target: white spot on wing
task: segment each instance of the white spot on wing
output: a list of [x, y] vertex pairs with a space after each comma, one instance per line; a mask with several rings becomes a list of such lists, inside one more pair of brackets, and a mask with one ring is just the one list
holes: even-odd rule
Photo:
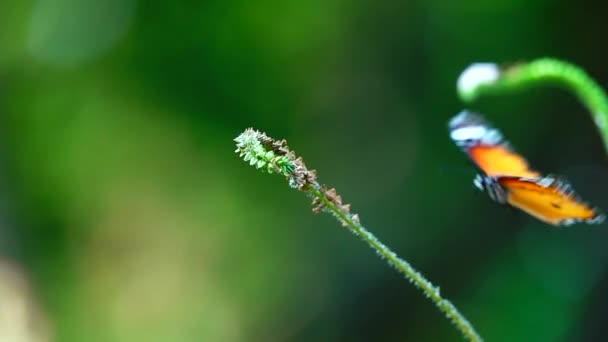
[[483, 143], [489, 145], [494, 145], [500, 143], [503, 139], [501, 134], [498, 130], [494, 129], [489, 129], [483, 138]]
[[536, 183], [540, 186], [544, 188], [545, 188], [549, 187], [553, 185], [555, 181], [555, 179], [550, 177], [546, 177], [537, 181]]
[[455, 141], [472, 140], [477, 140], [482, 139], [487, 132], [486, 127], [482, 126], [469, 126], [467, 127], [458, 128], [450, 132], [451, 139]]
[[558, 225], [565, 226], [569, 226], [574, 224], [580, 222], [580, 220], [571, 218], [567, 218], [569, 219], [565, 219], [559, 222]]
[[473, 183], [475, 187], [482, 191], [484, 190], [484, 182], [482, 176], [478, 174], [474, 179]]
[[600, 224], [602, 223], [606, 220], [606, 216], [603, 214], [599, 214], [601, 215], [597, 215], [595, 218], [588, 220], [587, 219], [587, 223], [594, 224]]
[[448, 126], [451, 128], [462, 126], [464, 126], [466, 123], [471, 122], [477, 119], [477, 116], [466, 110], [462, 111], [453, 117], [449, 122]]

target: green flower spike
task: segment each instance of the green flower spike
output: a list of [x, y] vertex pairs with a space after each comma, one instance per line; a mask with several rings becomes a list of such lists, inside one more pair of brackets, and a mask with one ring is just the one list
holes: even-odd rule
[[296, 157], [294, 152], [289, 149], [285, 140], [277, 141], [273, 140], [264, 133], [248, 128], [234, 140], [237, 146], [236, 153], [251, 165], [263, 170], [271, 174], [276, 173], [280, 174], [286, 177], [291, 187], [301, 190], [319, 186], [316, 180], [316, 171], [307, 169], [302, 159]]
[[416, 270], [406, 261], [400, 258], [388, 247], [379, 240], [360, 223], [359, 216], [350, 212], [350, 204], [344, 204], [340, 195], [334, 189], [318, 183], [315, 170], [308, 170], [303, 160], [290, 150], [285, 140], [275, 141], [264, 133], [249, 128], [235, 139], [237, 147], [236, 153], [251, 165], [272, 174], [277, 173], [286, 177], [290, 186], [300, 191], [306, 192], [313, 200], [312, 204], [314, 213], [327, 212], [331, 214], [345, 227], [364, 241], [383, 259], [390, 265], [394, 267], [436, 304], [439, 309], [446, 315], [469, 341], [483, 341], [468, 320], [463, 316], [451, 302], [441, 296], [439, 288], [435, 286]]
[[280, 173], [286, 176], [292, 174], [294, 170], [294, 166], [286, 156], [278, 156], [271, 150], [266, 150], [259, 139], [265, 136], [265, 135], [250, 128], [236, 138], [237, 148], [235, 152], [247, 162], [251, 165], [259, 169], [262, 169], [271, 174], [274, 173]]

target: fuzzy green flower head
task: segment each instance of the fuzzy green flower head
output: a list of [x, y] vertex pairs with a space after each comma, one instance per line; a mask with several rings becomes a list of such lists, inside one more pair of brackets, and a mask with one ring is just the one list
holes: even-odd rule
[[474, 100], [477, 95], [478, 88], [485, 85], [492, 85], [501, 77], [501, 70], [496, 64], [490, 63], [474, 63], [465, 69], [458, 78], [457, 85], [457, 91], [462, 99], [468, 102]]
[[275, 140], [263, 133], [251, 128], [248, 128], [234, 140], [237, 146], [236, 153], [252, 166], [272, 174], [277, 173], [286, 177], [290, 186], [291, 187], [302, 191], [310, 188], [315, 188], [319, 186], [316, 179], [316, 171], [307, 168], [302, 158], [296, 156], [295, 152], [288, 147], [286, 140]]
[[249, 128], [233, 140], [236, 142], [237, 149], [235, 151], [242, 158], [252, 166], [272, 174], [273, 173], [279, 173], [287, 176], [292, 173], [294, 169], [294, 165], [287, 156], [278, 156], [274, 151], [267, 149], [265, 145], [273, 141], [264, 134], [253, 129]]

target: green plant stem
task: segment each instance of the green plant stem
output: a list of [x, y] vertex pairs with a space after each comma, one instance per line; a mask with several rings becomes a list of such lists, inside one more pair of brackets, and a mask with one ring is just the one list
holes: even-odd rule
[[573, 93], [584, 105], [590, 112], [601, 133], [605, 145], [608, 150], [608, 97], [602, 87], [595, 82], [584, 70], [573, 64], [553, 58], [542, 58], [528, 62], [516, 65], [503, 71], [495, 82], [481, 84], [470, 93], [465, 96], [461, 93], [462, 100], [466, 102], [471, 101], [485, 94], [498, 94], [540, 84], [553, 84], [561, 87]]
[[421, 289], [454, 324], [469, 341], [482, 341], [482, 339], [471, 324], [457, 309], [450, 301], [441, 297], [439, 288], [436, 287], [406, 261], [400, 258], [388, 247], [380, 241], [364, 227], [349, 215], [340, 210], [333, 202], [329, 201], [323, 193], [317, 187], [311, 187], [308, 191], [310, 195], [322, 202], [328, 210], [350, 229], [354, 234], [358, 236], [364, 241], [391, 265], [404, 275], [408, 280]]
[[469, 341], [477, 342], [482, 340], [473, 327], [451, 302], [441, 297], [439, 288], [434, 286], [408, 263], [400, 258], [361, 225], [357, 215], [350, 213], [350, 204], [344, 204], [334, 188], [330, 189], [318, 183], [315, 170], [309, 170], [301, 157], [297, 157], [295, 153], [289, 149], [285, 140], [276, 141], [263, 133], [249, 127], [235, 139], [237, 148], [235, 152], [251, 165], [265, 172], [282, 174], [287, 180], [290, 186], [313, 197], [313, 212], [317, 213], [322, 210], [332, 213], [340, 222], [363, 240], [383, 258], [400, 272], [411, 282], [422, 290], [455, 325]]

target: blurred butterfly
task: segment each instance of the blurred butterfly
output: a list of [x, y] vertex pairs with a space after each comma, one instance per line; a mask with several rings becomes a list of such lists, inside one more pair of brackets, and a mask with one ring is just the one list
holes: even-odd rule
[[600, 224], [605, 220], [605, 216], [601, 214], [599, 210], [582, 201], [576, 194], [568, 182], [555, 176], [543, 176], [537, 171], [531, 169], [525, 158], [515, 152], [508, 142], [503, 137], [500, 131], [493, 127], [479, 115], [464, 110], [449, 121], [450, 138], [463, 150], [482, 172], [474, 180], [475, 187], [487, 192], [491, 199], [500, 203], [507, 203], [512, 206], [518, 208], [544, 222], [554, 225], [568, 225], [580, 222], [591, 224]]

